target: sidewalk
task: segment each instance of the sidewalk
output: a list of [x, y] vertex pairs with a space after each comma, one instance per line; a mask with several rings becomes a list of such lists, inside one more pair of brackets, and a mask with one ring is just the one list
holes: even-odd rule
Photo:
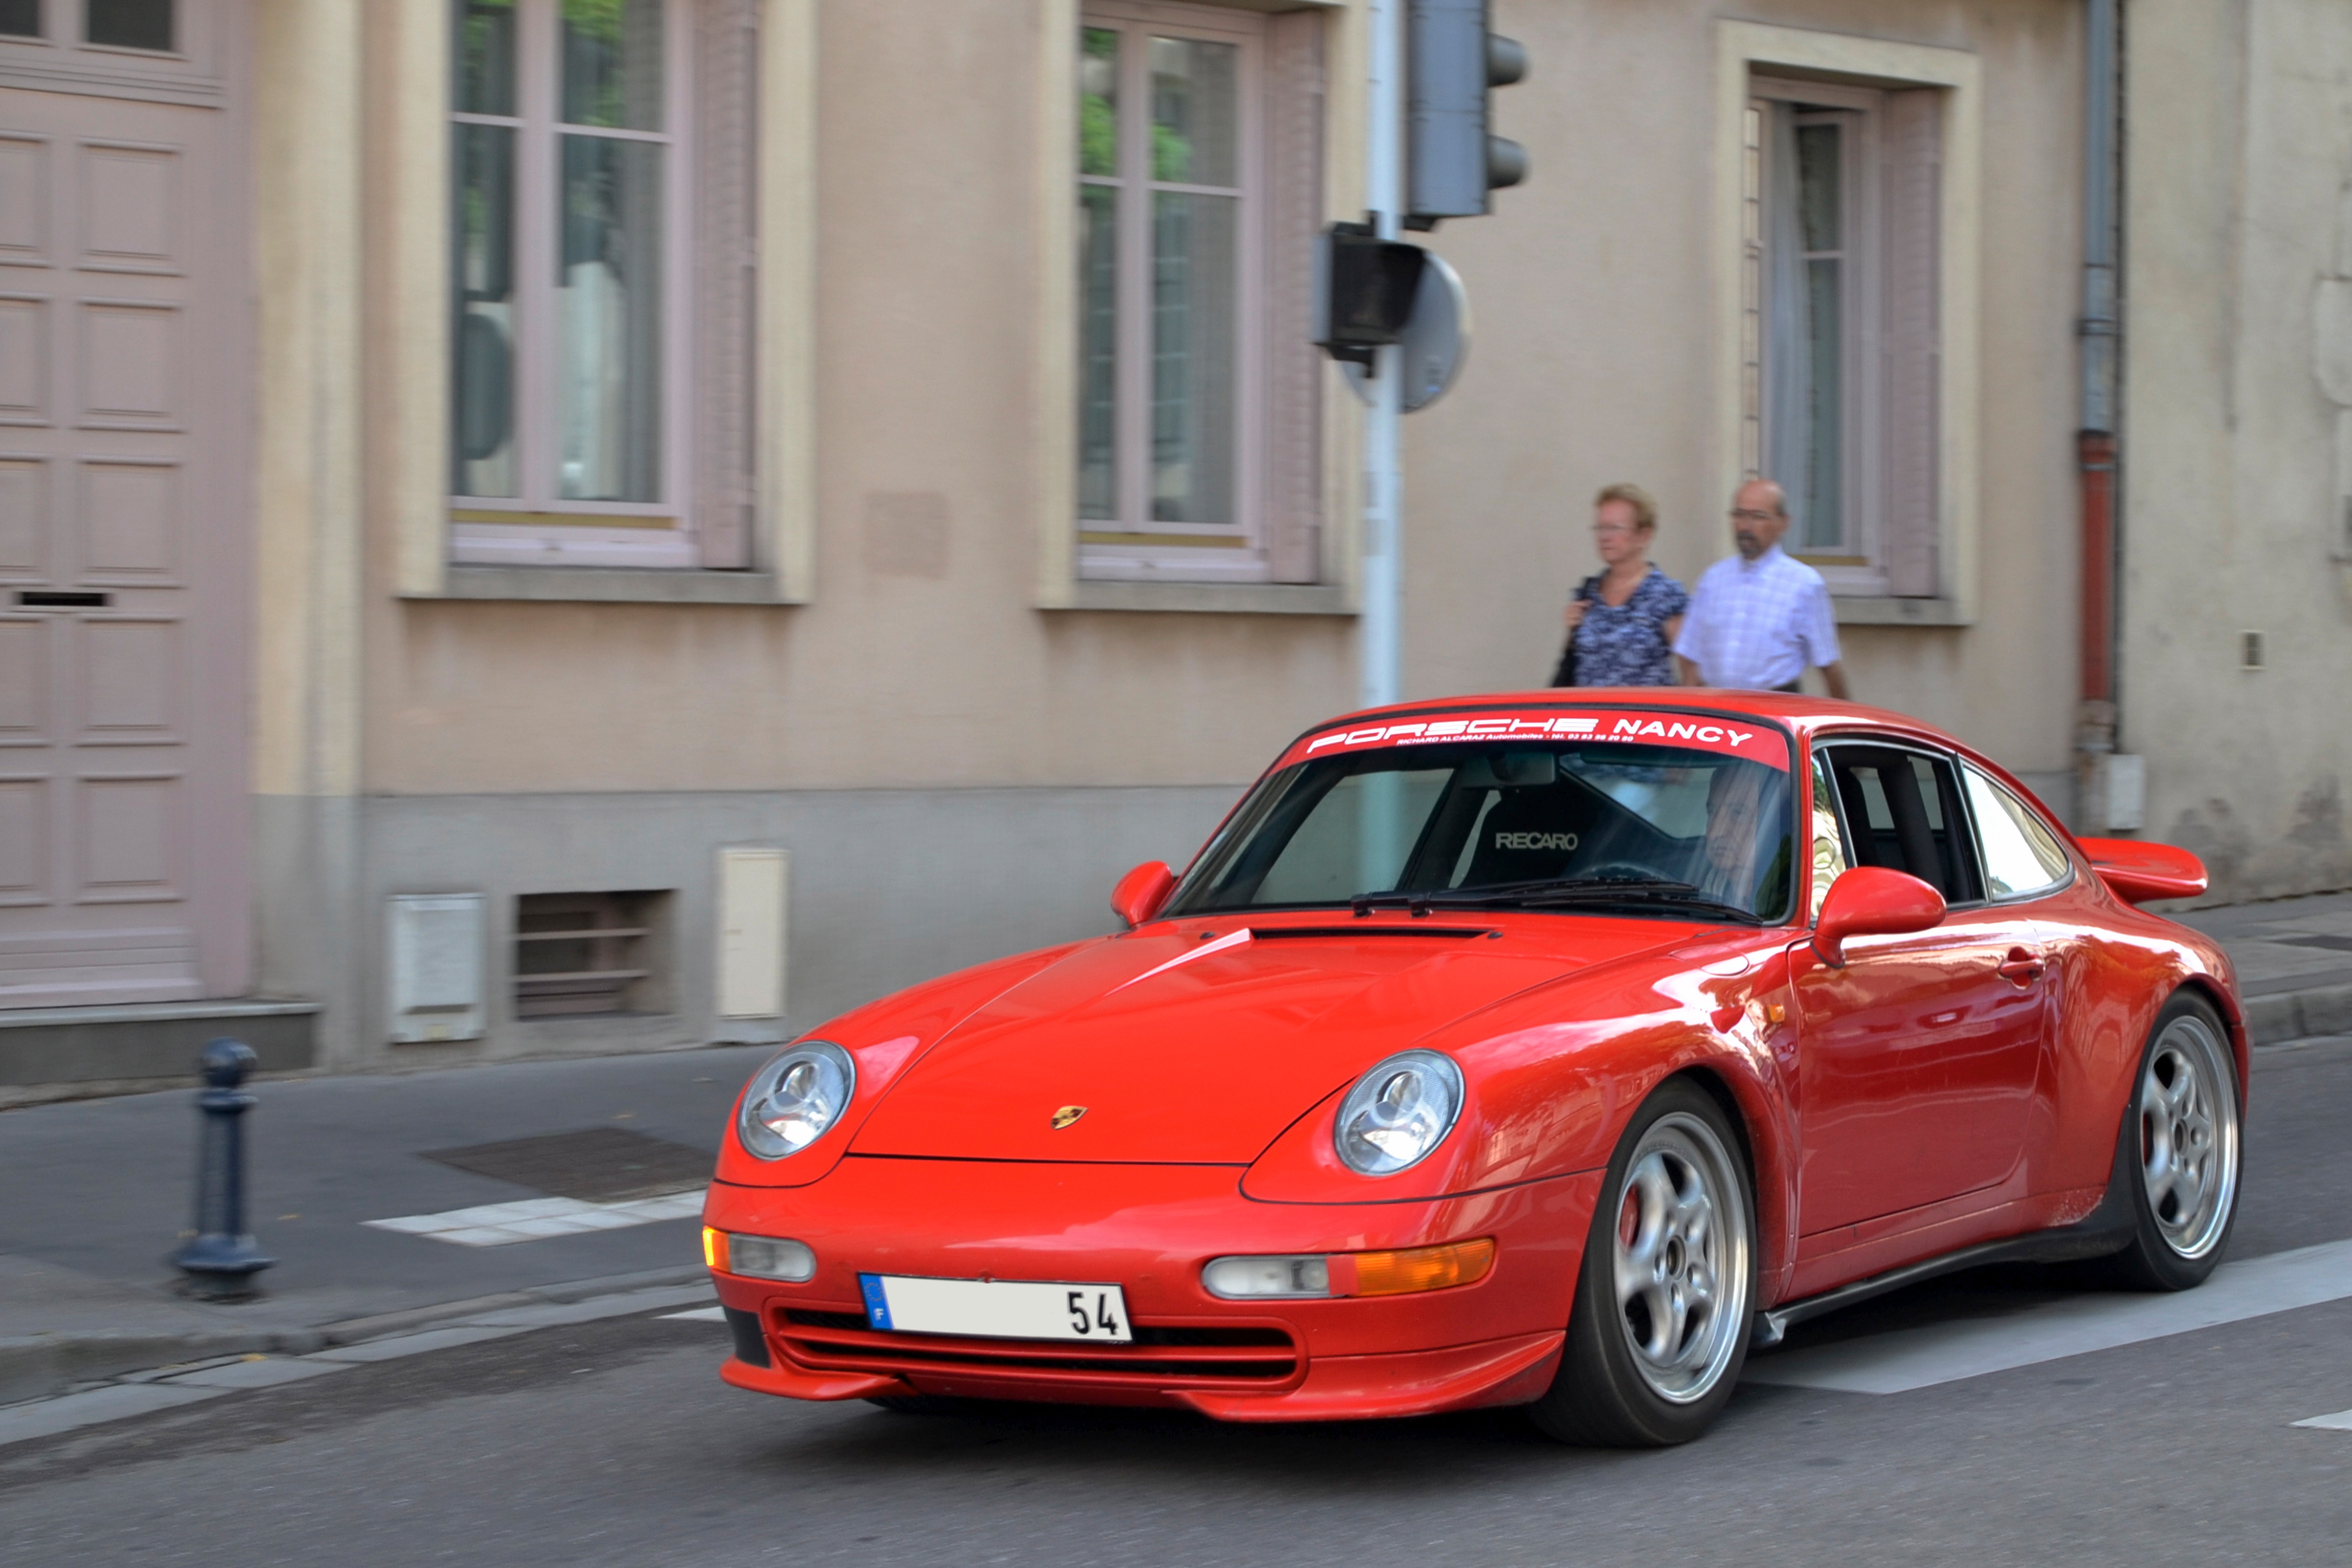
[[[466, 1313], [700, 1279], [698, 1198], [735, 1091], [772, 1047], [750, 1047], [580, 1060], [506, 1064], [397, 1077], [325, 1078], [258, 1083], [247, 1124], [252, 1152], [252, 1225], [264, 1250], [281, 1260], [262, 1277], [263, 1298], [234, 1306], [190, 1301], [173, 1293], [176, 1273], [164, 1261], [188, 1226], [197, 1123], [191, 1089], [30, 1107], [0, 1115], [0, 1405], [156, 1364], [242, 1353], [300, 1353]], [[368, 1223], [436, 1217], [484, 1205], [501, 1205], [467, 1244]], [[540, 1135], [586, 1133], [554, 1147], [499, 1148]], [[430, 1150], [503, 1171], [496, 1176], [424, 1156]], [[647, 1185], [678, 1196], [644, 1197]]]
[[2268, 1045], [2303, 1037], [2352, 1033], [2352, 893], [2314, 896], [2189, 911], [2171, 917], [2222, 941], [2236, 965], [2254, 1044]]
[[[0, 1405], [155, 1366], [244, 1353], [305, 1354], [425, 1324], [698, 1280], [698, 1196], [736, 1089], [772, 1047], [751, 1047], [461, 1068], [400, 1077], [322, 1078], [259, 1083], [248, 1125], [253, 1156], [252, 1224], [263, 1247], [281, 1261], [263, 1277], [264, 1297], [237, 1306], [198, 1303], [175, 1296], [166, 1258], [187, 1226], [196, 1131], [192, 1089], [0, 1110]], [[2239, 965], [2258, 1045], [2352, 1032], [2352, 893], [2194, 911], [2179, 918], [2222, 939]]]

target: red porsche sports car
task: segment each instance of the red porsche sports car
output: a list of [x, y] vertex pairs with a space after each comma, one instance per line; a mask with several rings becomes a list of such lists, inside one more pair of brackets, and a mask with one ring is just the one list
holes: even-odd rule
[[1181, 878], [1156, 862], [1129, 873], [1112, 900], [1129, 930], [953, 973], [858, 1009], [782, 1050], [748, 1082], [709, 1191], [705, 1247], [735, 1341], [726, 1381], [774, 1394], [918, 1407], [948, 1397], [1177, 1405], [1236, 1421], [1355, 1418], [1517, 1405], [1562, 1440], [1638, 1447], [1695, 1437], [1727, 1401], [1748, 1351], [1799, 1320], [1942, 1271], [1994, 1260], [2105, 1258], [2122, 1280], [2161, 1290], [2200, 1283], [2228, 1240], [2238, 1189], [2248, 1040], [2228, 958], [2202, 936], [2134, 907], [2203, 890], [2203, 868], [2178, 848], [2070, 837], [2012, 776], [1948, 736], [1893, 714], [1788, 694], [1629, 690], [1480, 697], [1362, 711], [1303, 734], [1249, 790]]

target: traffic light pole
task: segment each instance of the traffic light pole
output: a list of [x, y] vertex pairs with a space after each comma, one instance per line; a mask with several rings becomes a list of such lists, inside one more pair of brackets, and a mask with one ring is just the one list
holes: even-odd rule
[[[1360, 700], [1367, 707], [1400, 700], [1402, 349], [1391, 344], [1379, 348], [1369, 388], [1372, 397], [1366, 418], [1362, 600], [1360, 630]], [[1371, 0], [1368, 9], [1370, 67], [1367, 150], [1367, 204], [1379, 238], [1392, 241], [1401, 237], [1404, 193], [1402, 144], [1405, 0]]]

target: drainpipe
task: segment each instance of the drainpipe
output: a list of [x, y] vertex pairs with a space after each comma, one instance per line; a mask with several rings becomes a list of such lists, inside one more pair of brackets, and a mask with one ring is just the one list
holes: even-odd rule
[[2117, 279], [2119, 0], [2085, 0], [2086, 40], [2083, 310], [2078, 329], [2081, 343], [2080, 415], [2077, 437], [2081, 515], [2080, 687], [2076, 740], [2078, 828], [2094, 834], [2137, 825], [2137, 757], [2117, 769], [2116, 483], [2118, 471], [2116, 427], [2119, 324]]

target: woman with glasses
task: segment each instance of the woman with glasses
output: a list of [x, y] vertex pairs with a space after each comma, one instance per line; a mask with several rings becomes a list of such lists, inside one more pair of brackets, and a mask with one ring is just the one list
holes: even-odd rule
[[1565, 612], [1568, 640], [1550, 684], [1554, 686], [1652, 686], [1675, 683], [1671, 650], [1689, 602], [1682, 585], [1649, 562], [1647, 555], [1657, 528], [1654, 500], [1638, 485], [1619, 482], [1603, 488], [1595, 498], [1592, 533], [1604, 570], [1583, 580]]

